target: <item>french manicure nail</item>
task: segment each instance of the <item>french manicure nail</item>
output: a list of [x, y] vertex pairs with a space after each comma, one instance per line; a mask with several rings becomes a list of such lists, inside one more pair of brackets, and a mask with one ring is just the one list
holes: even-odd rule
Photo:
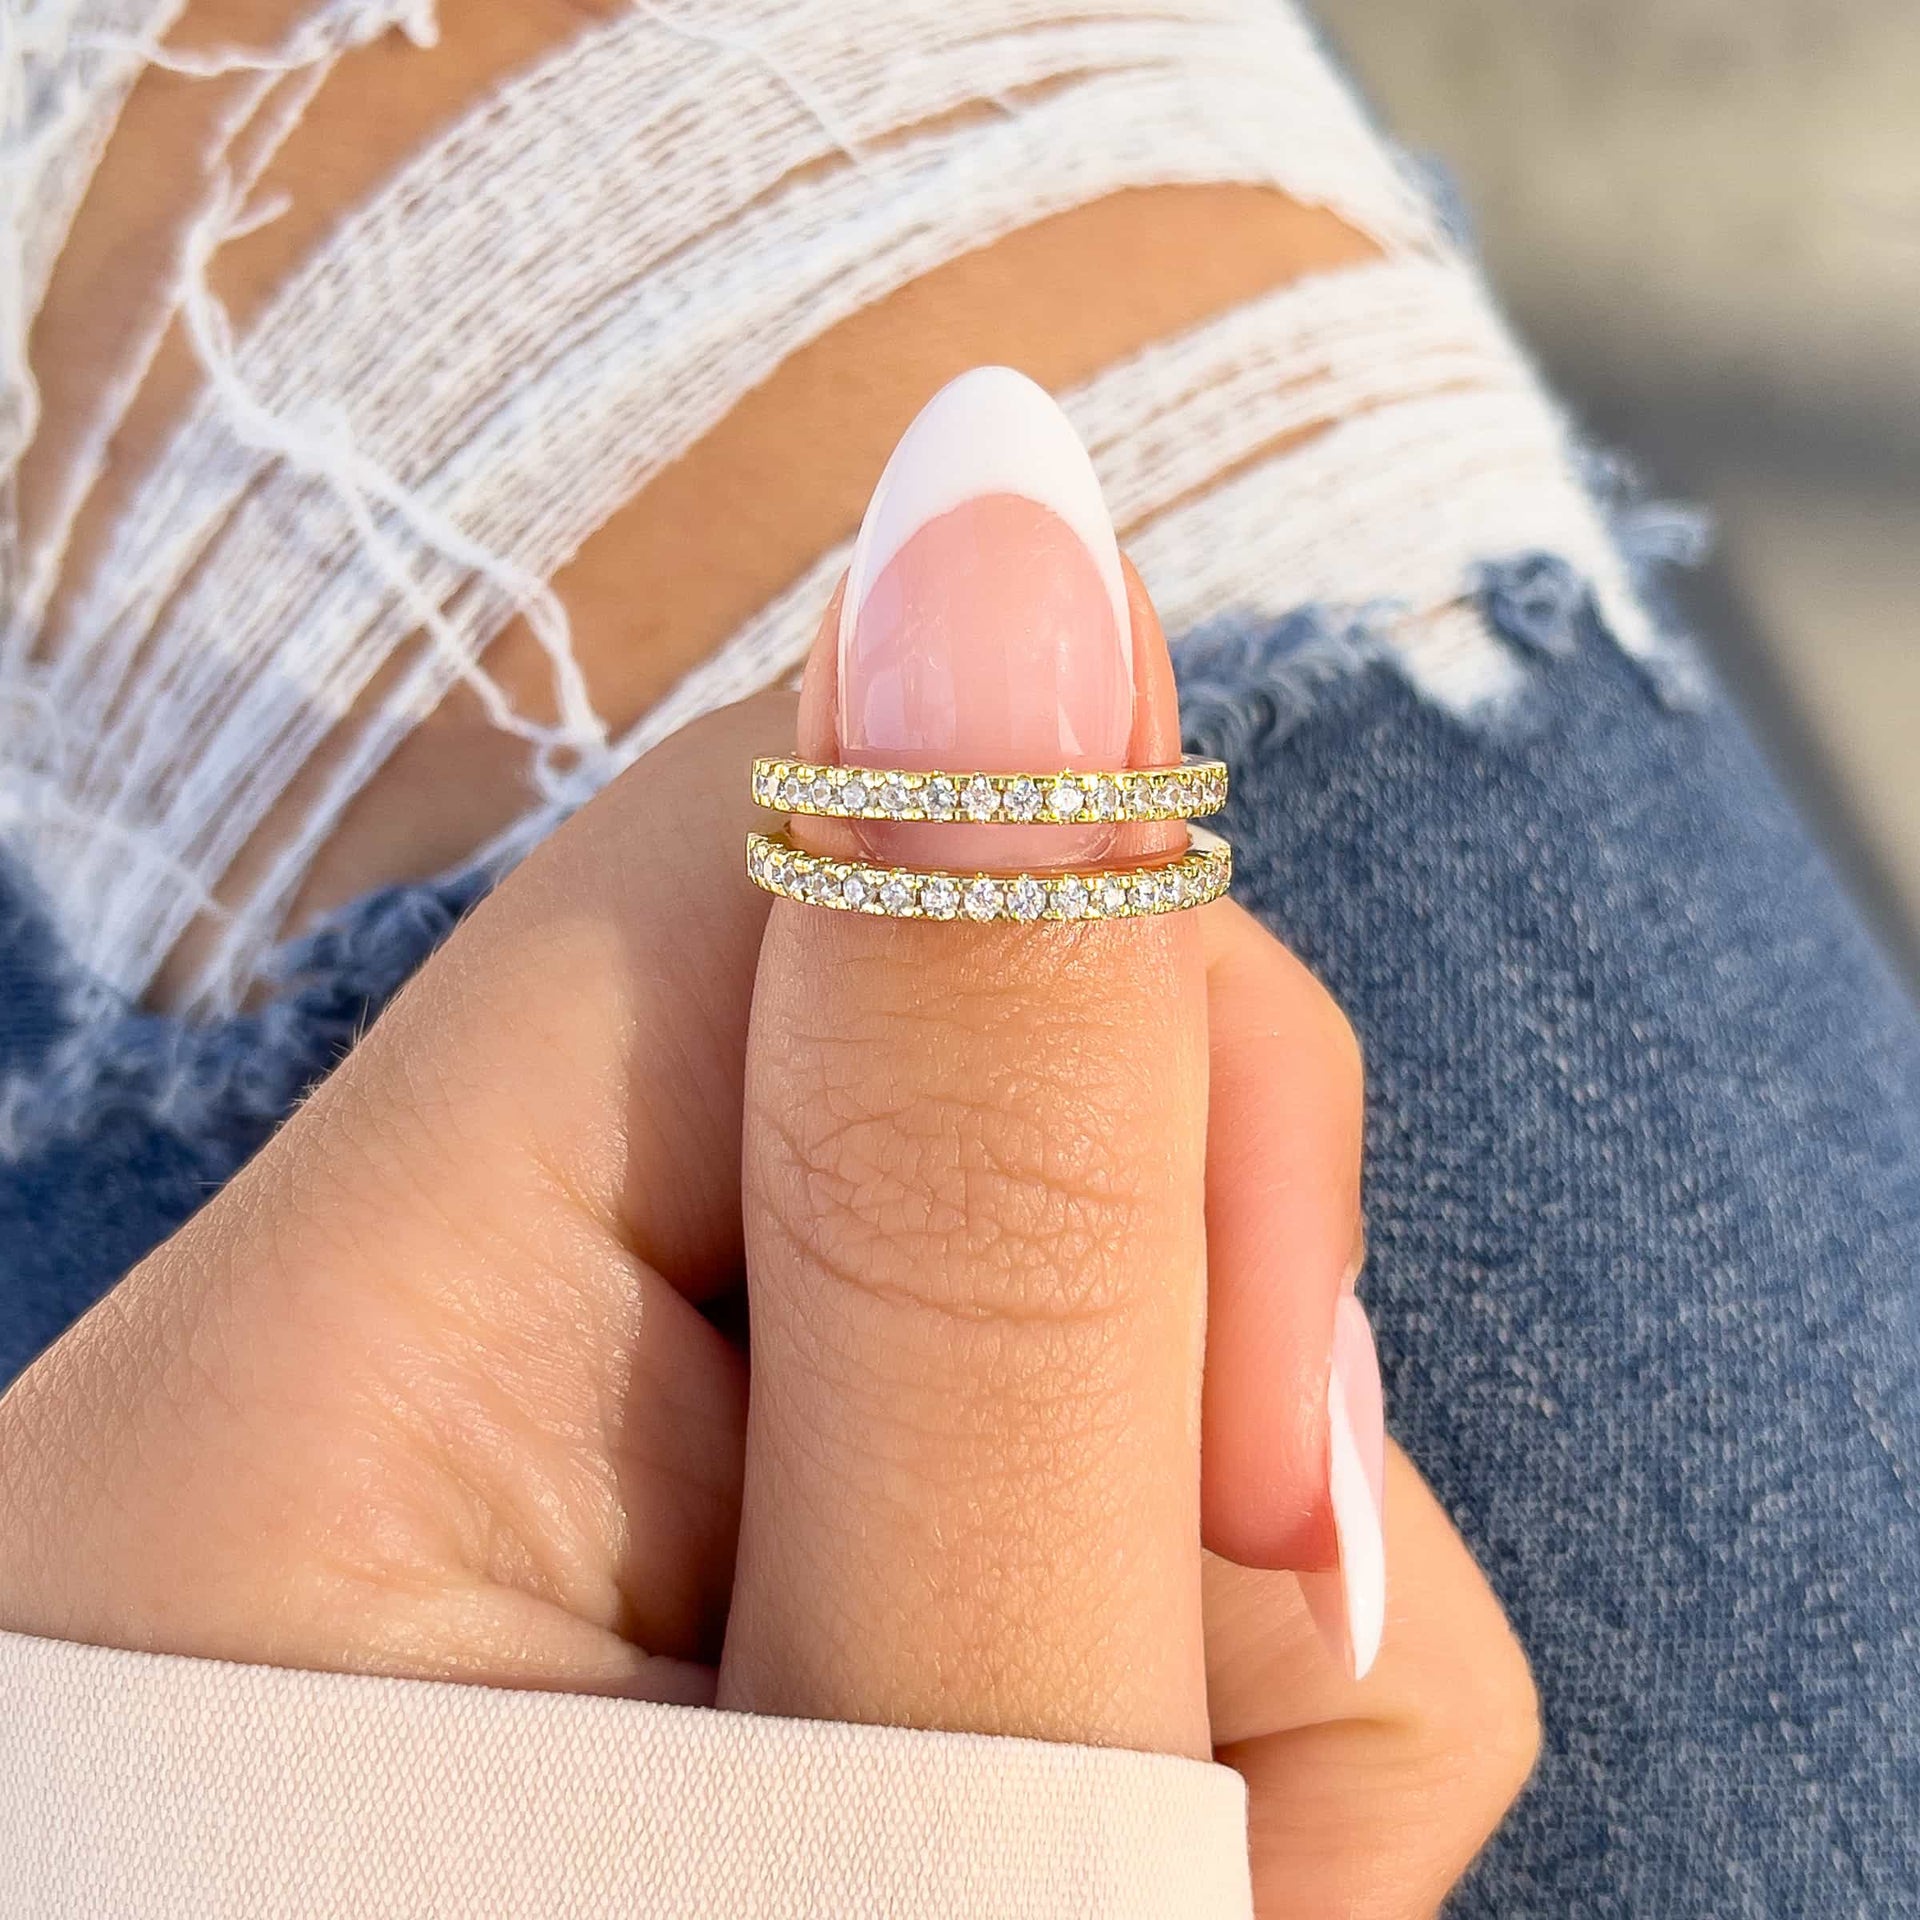
[[[918, 770], [1050, 771], [1126, 766], [1133, 719], [1132, 634], [1115, 533], [1089, 459], [1064, 414], [1039, 385], [1007, 367], [981, 367], [954, 379], [927, 404], [899, 442], [872, 497], [856, 544], [842, 602], [837, 671], [839, 747], [847, 762]], [[1100, 829], [879, 825], [867, 834], [882, 857], [1002, 867], [1087, 858], [1111, 837]]]
[[1369, 1320], [1357, 1297], [1346, 1293], [1337, 1304], [1328, 1384], [1329, 1488], [1339, 1559], [1334, 1569], [1303, 1573], [1298, 1577], [1310, 1611], [1329, 1648], [1354, 1680], [1364, 1677], [1376, 1658], [1384, 1627], [1386, 1592], [1384, 1521], [1385, 1436], [1380, 1375]]

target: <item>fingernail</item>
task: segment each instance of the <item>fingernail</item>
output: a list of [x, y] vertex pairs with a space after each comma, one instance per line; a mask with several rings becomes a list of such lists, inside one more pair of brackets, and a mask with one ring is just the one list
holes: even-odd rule
[[1329, 1493], [1338, 1544], [1337, 1568], [1300, 1574], [1300, 1584], [1316, 1626], [1351, 1678], [1364, 1678], [1377, 1656], [1384, 1625], [1386, 1590], [1384, 1526], [1385, 1442], [1381, 1383], [1370, 1323], [1357, 1297], [1346, 1294], [1337, 1304], [1328, 1390], [1329, 1442]]
[[[1052, 772], [1126, 766], [1133, 719], [1132, 635], [1115, 533], [1090, 461], [1066, 417], [1044, 389], [1010, 368], [982, 366], [952, 381], [927, 404], [899, 442], [872, 497], [854, 551], [841, 610], [837, 683], [839, 746], [847, 762], [912, 769]], [[1000, 867], [1085, 857], [1111, 835], [1098, 829], [1000, 826], [876, 827], [866, 835], [881, 857]]]

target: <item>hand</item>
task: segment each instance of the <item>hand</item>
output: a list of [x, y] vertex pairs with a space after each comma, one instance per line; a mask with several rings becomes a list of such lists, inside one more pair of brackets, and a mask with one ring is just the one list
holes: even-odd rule
[[[746, 760], [793, 738], [792, 703], [769, 698], [715, 717], [653, 753], [503, 884], [254, 1163], [25, 1375], [0, 1405], [0, 1626], [123, 1647], [1121, 1744], [1228, 1759], [1249, 1778], [1262, 1914], [1430, 1913], [1526, 1776], [1536, 1734], [1526, 1668], [1468, 1555], [1404, 1460], [1388, 1457], [1385, 1553], [1393, 1574], [1380, 1659], [1362, 1680], [1327, 1657], [1289, 1567], [1330, 1568], [1342, 1534], [1329, 1490], [1328, 1361], [1358, 1241], [1359, 1060], [1345, 1022], [1304, 969], [1231, 905], [1111, 927], [1017, 929], [887, 922], [766, 902], [738, 878]], [[1138, 582], [1130, 583], [1132, 752], [1142, 761], [1174, 751], [1175, 717], [1164, 643]], [[799, 711], [801, 747], [826, 759], [848, 743], [831, 609]], [[719, 1328], [746, 1272], [753, 1369]], [[1331, 1616], [1343, 1652], [1360, 1655], [1352, 1566]]]

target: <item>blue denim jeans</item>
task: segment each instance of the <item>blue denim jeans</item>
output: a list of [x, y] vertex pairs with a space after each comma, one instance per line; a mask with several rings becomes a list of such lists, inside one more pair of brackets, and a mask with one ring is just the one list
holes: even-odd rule
[[[1180, 654], [1190, 740], [1232, 760], [1239, 895], [1315, 967], [1349, 1009], [1370, 1061], [1369, 1279], [1393, 1428], [1472, 1544], [1530, 1652], [1545, 1702], [1546, 1752], [1535, 1783], [1454, 1901], [1458, 1915], [1920, 1915], [1920, 1022], [1723, 700], [1652, 676], [1613, 647], [1567, 569], [1540, 555], [1488, 571], [1486, 619], [1529, 662], [1526, 698], [1469, 720], [1422, 700], [1363, 634], [1317, 612], [1190, 635]], [[0, 1167], [0, 1380], [12, 1373], [241, 1161], [470, 903], [475, 881], [376, 895], [290, 956], [286, 990], [264, 1010], [210, 1031], [123, 1011], [76, 1066], [77, 984], [17, 885], [0, 906], [0, 1074], [10, 1075], [8, 1159]]]

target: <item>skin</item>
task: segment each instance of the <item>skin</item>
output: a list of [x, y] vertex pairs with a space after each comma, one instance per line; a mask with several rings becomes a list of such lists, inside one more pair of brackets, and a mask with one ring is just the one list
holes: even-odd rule
[[[1285, 1568], [1325, 1565], [1324, 1325], [1358, 1250], [1362, 1067], [1348, 1024], [1302, 966], [1231, 905], [1028, 947], [1011, 989], [1008, 944], [1048, 933], [863, 923], [768, 903], [737, 879], [746, 759], [821, 740], [831, 689], [819, 648], [799, 703], [772, 695], [690, 728], [620, 780], [499, 888], [257, 1160], [0, 1399], [0, 1625], [87, 1641], [298, 1665], [677, 1699], [1219, 1753], [1249, 1777], [1261, 1913], [1428, 1914], [1527, 1777], [1538, 1729], [1526, 1666], [1472, 1560], [1403, 1458], [1389, 1463], [1389, 1632], [1375, 1672], [1355, 1685], [1328, 1662]], [[1198, 190], [1121, 196], [945, 268], [808, 348], [602, 531], [560, 580], [602, 708], [625, 720], [856, 518], [891, 441], [932, 386], [969, 363], [1005, 358], [1058, 385], [1220, 305], [1363, 250], [1355, 236], [1272, 195]], [[474, 3], [431, 58], [388, 44], [349, 57], [277, 170], [304, 222], [236, 247], [222, 289], [243, 318], [334, 211], [477, 89], [578, 24], [581, 7]], [[313, 875], [306, 909], [436, 866], [519, 804], [514, 758], [454, 699], [374, 782]], [[155, 75], [137, 92], [130, 158], [87, 206], [55, 295], [76, 313], [164, 216], [204, 103]], [[35, 341], [53, 450], [112, 343], [50, 322]], [[1136, 579], [1137, 728], [1176, 737], [1164, 643]], [[176, 351], [114, 452], [116, 477], [148, 460], [192, 382]], [[284, 9], [236, 0], [195, 10], [187, 30], [258, 43]], [[746, 1275], [753, 1293], [753, 1370], [715, 1320]], [[998, 1250], [926, 1228], [962, 1188]], [[1036, 1113], [1090, 1144], [1069, 1161], [1036, 1152]], [[927, 1590], [928, 1513], [953, 1549]], [[525, 680], [526, 648], [510, 633], [490, 664]], [[661, 915], [666, 889], [699, 887], [699, 915]], [[1010, 1069], [1042, 1052], [1069, 1065], [1038, 1084]]]

